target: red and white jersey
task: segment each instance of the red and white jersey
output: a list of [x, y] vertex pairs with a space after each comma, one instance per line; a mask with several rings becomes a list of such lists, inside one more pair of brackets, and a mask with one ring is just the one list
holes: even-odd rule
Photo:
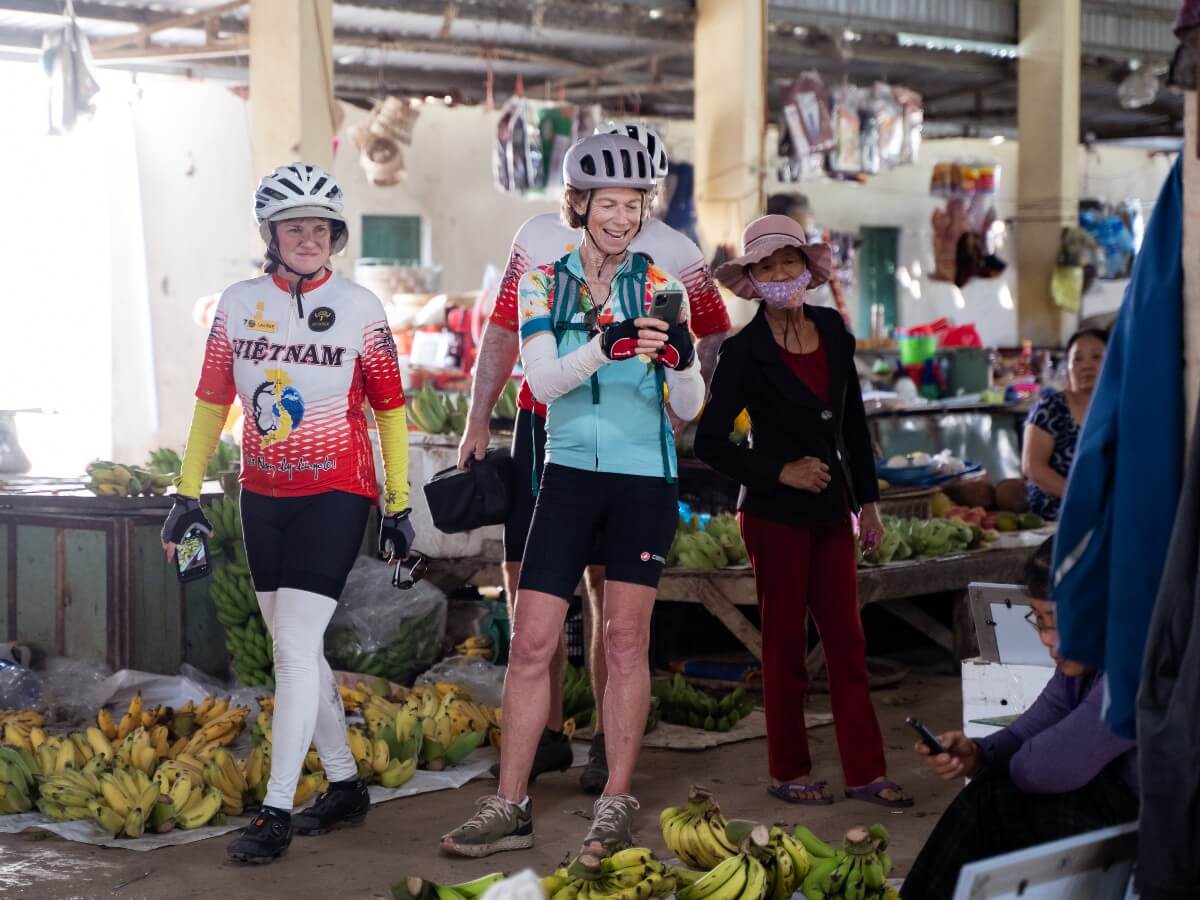
[[299, 301], [282, 278], [265, 276], [233, 284], [220, 297], [207, 342], [197, 398], [226, 406], [238, 395], [244, 412], [241, 483], [252, 492], [273, 496], [297, 496], [337, 490], [375, 498], [378, 491], [363, 402], [381, 411], [405, 404], [395, 345], [380, 300], [364, 286], [328, 273], [322, 281], [306, 286]]
[[[700, 250], [689, 238], [657, 219], [647, 219], [630, 247], [631, 251], [648, 255], [655, 266], [679, 280], [686, 290], [692, 331], [699, 338], [730, 331], [731, 324], [727, 309]], [[504, 276], [490, 320], [496, 325], [515, 332], [519, 329], [518, 284], [528, 270], [553, 263], [576, 248], [581, 240], [581, 231], [567, 228], [557, 214], [546, 213], [529, 219], [519, 229], [513, 241]], [[527, 383], [523, 383], [518, 401], [518, 408], [534, 410], [537, 415], [545, 417], [546, 407], [535, 401]]]

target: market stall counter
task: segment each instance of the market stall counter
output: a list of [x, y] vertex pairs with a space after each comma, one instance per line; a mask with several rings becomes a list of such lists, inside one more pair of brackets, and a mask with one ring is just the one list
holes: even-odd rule
[[[181, 584], [161, 548], [159, 532], [172, 501], [169, 497], [122, 497], [93, 495], [80, 484], [43, 482], [30, 478], [7, 482], [0, 494], [0, 591], [0, 636], [29, 644], [48, 655], [103, 660], [113, 669], [128, 668], [174, 674], [185, 661], [208, 673], [225, 673], [228, 663], [223, 631], [209, 597], [209, 578]], [[206, 504], [220, 494], [217, 483], [208, 483], [203, 499]]]

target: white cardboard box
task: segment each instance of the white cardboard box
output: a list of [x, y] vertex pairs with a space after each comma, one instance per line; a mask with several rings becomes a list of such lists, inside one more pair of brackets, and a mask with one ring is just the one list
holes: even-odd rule
[[986, 736], [999, 730], [1003, 726], [979, 724], [972, 720], [1019, 715], [1028, 709], [1040, 694], [1055, 671], [1048, 654], [1045, 665], [1036, 665], [990, 662], [976, 658], [962, 661], [963, 731], [968, 737], [977, 738]]

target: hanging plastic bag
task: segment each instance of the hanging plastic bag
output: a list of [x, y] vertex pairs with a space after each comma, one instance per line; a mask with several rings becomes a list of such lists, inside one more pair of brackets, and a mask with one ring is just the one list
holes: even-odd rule
[[72, 0], [67, 0], [65, 11], [68, 21], [61, 30], [44, 33], [41, 62], [49, 81], [49, 133], [54, 134], [65, 134], [73, 129], [79, 117], [93, 114], [95, 110], [91, 100], [101, 90], [93, 71], [93, 61], [87, 38], [77, 25]]
[[509, 162], [512, 131], [512, 124], [515, 113], [515, 108], [511, 99], [501, 111], [497, 126], [497, 131], [493, 149], [492, 163], [495, 186], [501, 191], [508, 192], [513, 190], [513, 180]]
[[785, 105], [791, 104], [796, 107], [805, 142], [810, 153], [823, 154], [834, 146], [835, 138], [825, 86], [820, 76], [816, 71], [806, 71], [784, 89], [783, 97]]
[[1078, 313], [1081, 307], [1081, 299], [1083, 291], [1084, 275], [1083, 268], [1079, 266], [1071, 266], [1057, 265], [1054, 270], [1051, 279], [1051, 294], [1055, 304], [1065, 311], [1072, 313]]
[[877, 122], [879, 154], [882, 167], [891, 168], [901, 163], [904, 141], [904, 128], [903, 111], [890, 85], [881, 82], [874, 85], [874, 101], [875, 117]]
[[894, 99], [900, 104], [903, 124], [903, 139], [900, 157], [901, 164], [914, 164], [918, 161], [923, 132], [923, 108], [921, 96], [908, 88], [893, 87], [892, 91]]

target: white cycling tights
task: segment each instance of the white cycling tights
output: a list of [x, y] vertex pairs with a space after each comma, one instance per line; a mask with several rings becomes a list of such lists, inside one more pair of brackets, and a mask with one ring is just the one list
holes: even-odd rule
[[346, 781], [357, 778], [357, 767], [347, 741], [344, 714], [335, 679], [323, 651], [324, 632], [336, 608], [336, 601], [328, 596], [291, 588], [281, 588], [274, 592], [257, 592], [258, 603], [273, 641], [276, 690], [273, 716], [270, 777], [264, 805], [290, 812], [305, 755], [314, 742], [329, 782]]

